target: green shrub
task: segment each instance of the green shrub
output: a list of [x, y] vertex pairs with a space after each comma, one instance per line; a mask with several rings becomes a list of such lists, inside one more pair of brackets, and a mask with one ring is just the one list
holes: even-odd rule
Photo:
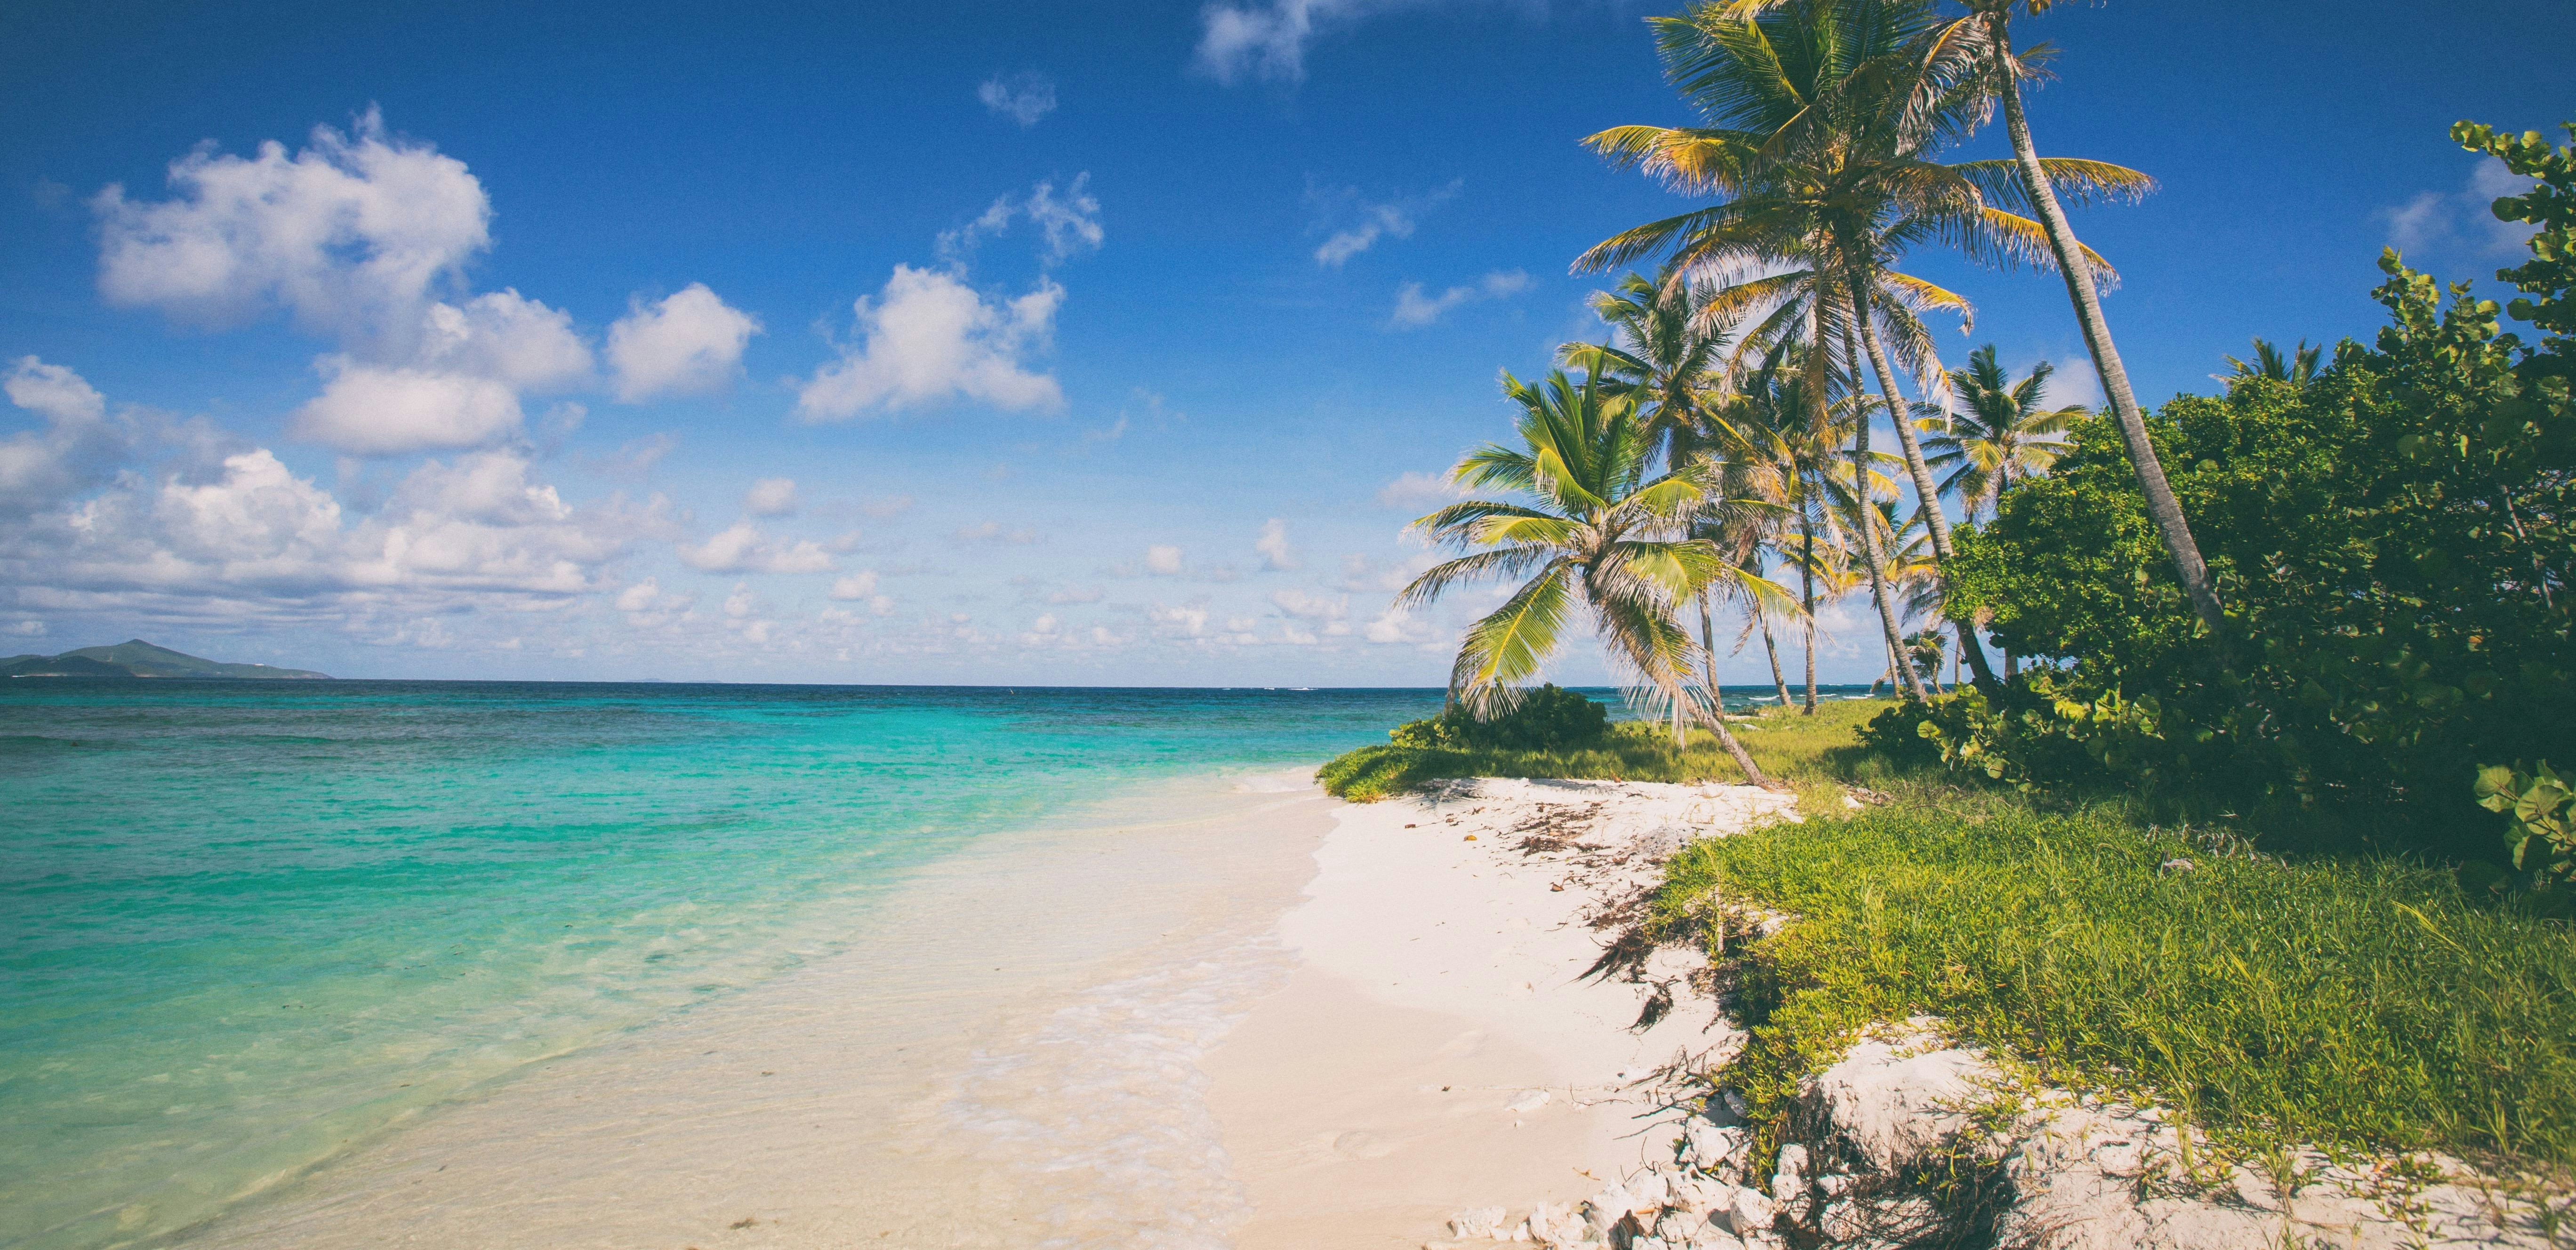
[[1462, 707], [1453, 706], [1435, 718], [1406, 723], [1389, 733], [1393, 744], [1402, 747], [1535, 751], [1565, 750], [1597, 745], [1609, 734], [1608, 708], [1602, 704], [1549, 683], [1525, 693], [1511, 709], [1489, 720], [1479, 720]]
[[[2080, 423], [2055, 471], [2005, 491], [1994, 522], [1961, 538], [1949, 610], [1987, 614], [1997, 643], [2042, 663], [1994, 706], [1962, 705], [1927, 718], [1949, 764], [2028, 784], [2136, 786], [2188, 805], [2250, 813], [2388, 812], [2425, 851], [2494, 858], [2507, 820], [2479, 808], [2471, 789], [2481, 767], [2576, 752], [2576, 404], [2568, 389], [2576, 352], [2560, 332], [2531, 345], [2499, 328], [2499, 306], [2406, 269], [2391, 252], [2376, 296], [2391, 316], [2372, 348], [2347, 340], [2311, 382], [2243, 379], [2218, 398], [2180, 396], [2153, 416], [2150, 433], [2230, 614], [2228, 639], [2202, 633], [2147, 516], [2118, 433], [2106, 418]], [[2524, 292], [2513, 315], [2545, 330], [2567, 319], [2565, 254], [2576, 247], [2576, 155], [2464, 126], [2454, 136], [2542, 180], [2531, 196], [2497, 201], [2497, 215], [2538, 223], [2534, 263], [2504, 275]]]

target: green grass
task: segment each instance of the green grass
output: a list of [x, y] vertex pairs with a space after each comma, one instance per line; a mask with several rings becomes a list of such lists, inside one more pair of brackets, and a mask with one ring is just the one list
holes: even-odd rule
[[[2116, 803], [2063, 810], [2006, 790], [1957, 790], [1922, 776], [1901, 779], [1890, 804], [1826, 816], [1692, 845], [1670, 863], [1654, 914], [1668, 936], [1744, 907], [1794, 914], [1795, 924], [1727, 951], [1752, 1043], [1727, 1074], [1760, 1107], [1779, 1112], [1801, 1077], [1831, 1063], [1865, 1025], [1928, 1014], [2031, 1076], [2070, 1087], [2153, 1099], [2209, 1130], [2222, 1147], [2249, 1154], [2292, 1142], [2370, 1151], [2429, 1149], [2561, 1170], [2576, 1163], [2576, 938], [2566, 924], [2465, 894], [2453, 873], [2393, 857], [2287, 862], [2149, 826]], [[2193, 862], [2189, 872], [2159, 868], [2177, 857]]]
[[[1675, 748], [1667, 728], [1635, 722], [1614, 723], [1609, 741], [1591, 749], [1552, 751], [1396, 747], [1391, 745], [1365, 746], [1329, 761], [1316, 774], [1330, 795], [1371, 803], [1435, 780], [1481, 776], [1681, 782], [1741, 782], [1742, 773], [1706, 730], [1692, 730], [1687, 750]], [[1741, 742], [1765, 772], [1804, 786], [1830, 785], [1836, 776], [1885, 777], [1887, 765], [1851, 746], [1853, 731], [1887, 703], [1852, 700], [1820, 704], [1816, 717], [1799, 717], [1794, 710], [1765, 709], [1754, 719], [1732, 725]]]

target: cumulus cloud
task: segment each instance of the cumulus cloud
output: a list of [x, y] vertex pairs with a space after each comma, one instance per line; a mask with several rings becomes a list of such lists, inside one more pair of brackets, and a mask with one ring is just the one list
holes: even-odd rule
[[1307, 198], [1318, 205], [1326, 223], [1343, 223], [1313, 253], [1318, 264], [1337, 269], [1353, 257], [1370, 249], [1383, 237], [1410, 238], [1416, 227], [1416, 219], [1424, 212], [1458, 195], [1464, 180], [1455, 181], [1426, 195], [1375, 203], [1364, 201], [1355, 188], [1326, 193], [1310, 186]]
[[1455, 484], [1446, 475], [1418, 471], [1406, 471], [1380, 488], [1375, 498], [1382, 507], [1407, 510], [1419, 510], [1439, 507], [1459, 498]]
[[1505, 298], [1527, 289], [1531, 280], [1522, 270], [1488, 272], [1476, 285], [1452, 286], [1436, 296], [1427, 296], [1421, 282], [1407, 282], [1399, 289], [1395, 308], [1390, 317], [1390, 324], [1395, 328], [1408, 329], [1430, 325], [1453, 308], [1482, 300]]
[[590, 350], [573, 328], [569, 314], [522, 296], [513, 288], [472, 298], [460, 306], [434, 301], [424, 313], [417, 361], [424, 366], [493, 380], [523, 391], [543, 391], [573, 386], [587, 379], [593, 366]]
[[1365, 627], [1364, 635], [1368, 642], [1379, 644], [1420, 644], [1432, 641], [1436, 635], [1428, 624], [1419, 620], [1406, 610], [1391, 607]]
[[1300, 566], [1288, 537], [1284, 519], [1272, 518], [1265, 522], [1255, 542], [1255, 551], [1262, 556], [1265, 568], [1272, 570], [1290, 570]]
[[1148, 547], [1145, 563], [1148, 572], [1162, 576], [1178, 576], [1184, 571], [1183, 550], [1176, 545], [1154, 545]]
[[1298, 587], [1273, 592], [1269, 599], [1279, 611], [1291, 617], [1323, 621], [1339, 621], [1346, 616], [1348, 608], [1348, 596], [1325, 596]]
[[0, 441], [0, 516], [26, 516], [106, 480], [127, 452], [127, 437], [108, 418], [105, 398], [74, 371], [27, 355], [13, 364], [0, 388], [14, 406], [44, 420], [43, 430], [22, 431]]
[[1185, 639], [1205, 636], [1209, 613], [1204, 607], [1173, 607], [1158, 603], [1149, 608], [1148, 617], [1158, 637]]
[[151, 203], [128, 200], [121, 185], [110, 185], [92, 200], [101, 234], [100, 292], [114, 305], [160, 309], [182, 320], [211, 325], [238, 323], [269, 307], [283, 307], [305, 328], [354, 340], [409, 335], [433, 285], [456, 275], [466, 260], [489, 245], [490, 206], [484, 189], [463, 163], [427, 145], [388, 139], [380, 115], [371, 109], [348, 133], [317, 126], [303, 150], [291, 156], [273, 140], [248, 159], [202, 146], [168, 166], [171, 199]]
[[836, 578], [828, 593], [830, 598], [843, 601], [854, 601], [866, 599], [874, 595], [878, 585], [878, 574], [873, 570], [864, 570]]
[[772, 541], [752, 520], [743, 519], [699, 544], [679, 546], [678, 553], [684, 562], [702, 571], [722, 573], [748, 572], [786, 574], [830, 572], [834, 565], [833, 557], [819, 544], [808, 539], [790, 542]]
[[729, 306], [702, 283], [694, 283], [649, 306], [638, 299], [631, 302], [628, 314], [610, 326], [605, 353], [614, 377], [614, 394], [622, 402], [635, 403], [663, 395], [698, 393], [719, 389], [734, 377], [749, 338], [762, 330], [757, 318]]
[[756, 480], [745, 496], [744, 510], [753, 516], [772, 517], [794, 515], [799, 505], [796, 482], [791, 478], [775, 477]]
[[1354, 23], [1372, 13], [1397, 6], [1387, 0], [1270, 0], [1265, 4], [1210, 3], [1201, 11], [1202, 35], [1193, 54], [1193, 70], [1228, 85], [1247, 79], [1294, 82], [1303, 80], [1306, 45], [1322, 29]]
[[520, 433], [524, 421], [516, 392], [502, 382], [465, 374], [365, 364], [343, 355], [330, 355], [315, 362], [326, 381], [322, 393], [293, 413], [287, 426], [290, 437], [319, 444], [350, 455], [379, 456], [487, 446]]
[[979, 85], [977, 96], [986, 108], [996, 116], [1009, 118], [1024, 128], [1031, 127], [1057, 107], [1057, 89], [1053, 79], [1035, 72], [1025, 72], [1007, 77], [998, 74]]
[[2382, 210], [2379, 215], [2388, 228], [2388, 244], [2405, 254], [2454, 254], [2483, 259], [2501, 259], [2522, 251], [2536, 229], [2531, 223], [2498, 221], [2489, 209], [2495, 199], [2527, 193], [2535, 183], [2531, 178], [2514, 174], [2499, 160], [2489, 155], [2475, 162], [2464, 190], [2454, 193], [2424, 191], [2399, 207]]
[[845, 420], [870, 411], [893, 411], [956, 399], [978, 400], [1006, 410], [1052, 410], [1062, 407], [1062, 393], [1053, 376], [1027, 368], [1026, 358], [1045, 348], [1064, 288], [1045, 278], [1028, 295], [988, 301], [954, 273], [899, 264], [880, 295], [856, 301], [857, 338], [799, 388], [798, 415], [811, 422]]

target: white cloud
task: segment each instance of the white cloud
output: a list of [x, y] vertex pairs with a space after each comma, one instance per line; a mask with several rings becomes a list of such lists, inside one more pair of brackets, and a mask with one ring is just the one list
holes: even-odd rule
[[1332, 233], [1313, 253], [1318, 264], [1337, 269], [1353, 257], [1370, 249], [1381, 237], [1408, 238], [1414, 233], [1417, 216], [1458, 195], [1464, 180], [1454, 180], [1446, 186], [1420, 197], [1401, 197], [1385, 203], [1364, 202], [1355, 188], [1329, 193], [1310, 187], [1307, 198], [1320, 206], [1328, 223], [1335, 220], [1351, 222]]
[[1375, 496], [1382, 507], [1409, 510], [1436, 508], [1459, 498], [1459, 492], [1447, 475], [1418, 471], [1406, 471], [1382, 487]]
[[423, 366], [493, 379], [520, 390], [552, 390], [578, 384], [587, 378], [593, 365], [589, 349], [572, 327], [570, 315], [506, 289], [470, 299], [461, 307], [442, 302], [431, 303], [425, 312], [417, 360]]
[[1202, 32], [1193, 57], [1193, 69], [1227, 85], [1249, 78], [1289, 82], [1303, 80], [1305, 47], [1321, 27], [1352, 24], [1373, 11], [1396, 7], [1387, 0], [1272, 0], [1241, 5], [1211, 2], [1202, 11]]
[[336, 334], [346, 341], [408, 338], [433, 284], [456, 275], [465, 261], [489, 245], [490, 206], [485, 191], [464, 164], [424, 144], [387, 140], [380, 116], [371, 109], [347, 134], [317, 126], [305, 149], [291, 157], [278, 142], [264, 143], [254, 158], [231, 157], [203, 145], [168, 167], [172, 199], [155, 203], [129, 201], [121, 186], [110, 185], [91, 202], [101, 225], [100, 291], [112, 304], [158, 308], [185, 320], [210, 324], [237, 323], [272, 305], [285, 308], [307, 329]]
[[106, 479], [127, 452], [127, 438], [107, 419], [105, 398], [74, 371], [27, 355], [14, 363], [0, 387], [14, 406], [45, 419], [45, 430], [20, 432], [0, 442], [0, 515], [24, 516], [61, 501]]
[[1417, 644], [1431, 641], [1436, 635], [1429, 625], [1414, 618], [1411, 613], [1402, 609], [1390, 608], [1366, 626], [1364, 635], [1368, 642], [1379, 644]]
[[1290, 588], [1271, 593], [1270, 600], [1282, 613], [1292, 617], [1326, 621], [1342, 619], [1347, 613], [1348, 596], [1329, 597], [1298, 588]]
[[1179, 576], [1183, 570], [1183, 553], [1180, 547], [1172, 545], [1153, 545], [1148, 548], [1146, 556], [1146, 568], [1151, 573], [1164, 576]]
[[735, 376], [748, 339], [762, 329], [757, 318], [729, 306], [702, 283], [694, 283], [650, 306], [633, 299], [628, 314], [610, 327], [605, 353], [614, 375], [614, 394], [623, 402], [634, 403], [662, 395], [700, 393], [720, 389]]
[[1006, 410], [1052, 410], [1062, 407], [1061, 391], [1053, 376], [1027, 369], [1024, 357], [1045, 348], [1064, 289], [1046, 278], [1026, 296], [989, 302], [954, 273], [899, 264], [880, 295], [855, 302], [859, 341], [842, 349], [838, 360], [817, 371], [800, 389], [796, 411], [807, 421], [845, 420], [872, 409], [891, 411], [959, 398], [978, 400]]
[[771, 517], [794, 515], [799, 505], [797, 485], [793, 479], [784, 477], [757, 479], [745, 495], [744, 510], [754, 516]]
[[649, 577], [623, 590], [614, 601], [618, 610], [631, 613], [645, 611], [659, 595], [658, 581]]
[[833, 568], [833, 557], [817, 543], [806, 539], [783, 544], [770, 540], [750, 519], [741, 520], [698, 545], [683, 545], [677, 548], [682, 561], [705, 572], [748, 572], [792, 574], [827, 572]]
[[1032, 126], [1058, 106], [1056, 84], [1048, 76], [1033, 72], [1027, 72], [1006, 78], [998, 74], [982, 83], [977, 90], [978, 98], [994, 115], [1009, 118], [1024, 128]]
[[2537, 228], [2530, 223], [2498, 221], [2489, 209], [2495, 199], [2527, 193], [2535, 183], [2531, 178], [2514, 174], [2499, 159], [2489, 156], [2480, 158], [2472, 168], [2465, 189], [2456, 193], [2423, 191], [2401, 206], [2377, 214], [2387, 224], [2389, 245], [2419, 260], [2424, 255], [2456, 255], [2482, 259], [2500, 259], [2520, 253]]
[[1050, 268], [1080, 253], [1100, 249], [1106, 233], [1099, 219], [1100, 203], [1087, 192], [1088, 173], [1077, 175], [1058, 199], [1052, 181], [1038, 182], [1025, 200], [1006, 195], [995, 200], [980, 216], [963, 228], [942, 233], [936, 242], [939, 255], [952, 264], [961, 265], [983, 238], [1005, 234], [1014, 220], [1025, 220], [1037, 227], [1045, 243], [1040, 262]]
[[487, 446], [519, 434], [523, 415], [515, 392], [502, 382], [465, 374], [365, 364], [343, 355], [330, 355], [315, 362], [326, 380], [322, 393], [296, 411], [288, 422], [289, 436], [353, 455], [380, 456]]
[[1505, 298], [1527, 289], [1531, 280], [1523, 270], [1489, 272], [1474, 286], [1452, 286], [1437, 296], [1426, 296], [1422, 283], [1409, 281], [1399, 289], [1396, 306], [1390, 317], [1390, 325], [1399, 328], [1416, 328], [1431, 324], [1453, 308], [1481, 300]]
[[1272, 570], [1287, 570], [1300, 567], [1288, 538], [1285, 520], [1273, 518], [1265, 522], [1255, 543], [1255, 551], [1262, 556], [1265, 568]]
[[862, 571], [837, 578], [828, 592], [830, 598], [843, 601], [855, 601], [869, 598], [875, 594], [878, 583], [878, 574], [873, 570]]
[[1203, 607], [1171, 607], [1158, 603], [1149, 608], [1148, 618], [1158, 636], [1170, 638], [1196, 638], [1205, 635], [1209, 612]]

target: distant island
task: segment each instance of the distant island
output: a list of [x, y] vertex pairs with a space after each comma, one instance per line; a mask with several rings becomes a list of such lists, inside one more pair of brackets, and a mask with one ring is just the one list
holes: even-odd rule
[[274, 667], [262, 664], [220, 662], [188, 655], [136, 639], [118, 645], [86, 647], [51, 656], [21, 655], [0, 659], [0, 677], [70, 677], [116, 679], [159, 678], [206, 679], [330, 679], [328, 674], [315, 671]]

